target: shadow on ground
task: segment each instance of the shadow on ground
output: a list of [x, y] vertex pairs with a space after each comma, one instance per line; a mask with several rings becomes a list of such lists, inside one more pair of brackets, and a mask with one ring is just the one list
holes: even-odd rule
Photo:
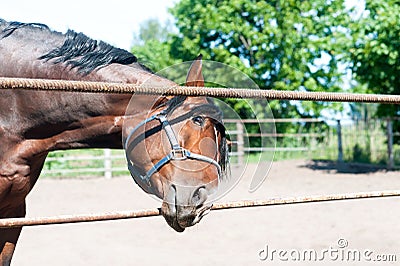
[[301, 168], [306, 168], [317, 171], [319, 170], [324, 171], [331, 173], [338, 173], [361, 174], [365, 174], [379, 172], [384, 172], [389, 170], [384, 166], [368, 164], [358, 163], [350, 163], [333, 161], [325, 160], [311, 160], [304, 165], [298, 166]]

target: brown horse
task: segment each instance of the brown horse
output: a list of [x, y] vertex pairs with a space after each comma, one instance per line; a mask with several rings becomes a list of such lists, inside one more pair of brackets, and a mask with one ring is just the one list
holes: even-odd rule
[[[179, 232], [198, 222], [210, 207], [206, 198], [216, 190], [220, 177], [224, 174], [226, 162], [226, 143], [224, 129], [218, 109], [205, 98], [181, 97], [172, 98], [134, 95], [135, 102], [129, 105], [129, 116], [125, 115], [132, 95], [66, 93], [17, 90], [1, 90], [0, 95], [0, 218], [25, 217], [25, 198], [38, 179], [47, 154], [51, 151], [63, 149], [90, 148], [123, 148], [123, 140], [127, 147], [128, 166], [137, 183], [145, 190], [163, 199], [162, 213], [169, 225]], [[91, 39], [82, 34], [69, 31], [65, 34], [54, 32], [43, 24], [8, 22], [0, 19], [0, 76], [13, 77], [98, 81], [141, 84], [160, 86], [175, 86], [172, 81], [152, 74], [147, 68], [139, 64], [135, 56], [128, 52]], [[22, 228], [14, 229], [0, 229], [0, 265], [9, 265]], [[187, 77], [187, 85], [200, 86], [204, 84], [201, 72], [201, 59], [194, 61]], [[150, 105], [151, 111], [145, 111]]]

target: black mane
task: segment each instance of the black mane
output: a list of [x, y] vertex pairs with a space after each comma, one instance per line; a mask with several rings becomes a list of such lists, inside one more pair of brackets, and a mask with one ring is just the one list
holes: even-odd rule
[[[86, 75], [92, 72], [93, 70], [107, 66], [112, 63], [116, 63], [126, 65], [138, 62], [137, 59], [132, 53], [122, 49], [114, 47], [102, 41], [93, 40], [82, 33], [77, 33], [69, 29], [65, 35], [65, 40], [62, 46], [56, 48], [38, 58], [38, 59], [47, 61], [54, 59], [54, 64], [65, 63], [73, 68], [77, 68], [79, 72]], [[43, 30], [47, 30], [51, 33], [54, 33], [46, 25], [38, 23], [7, 22], [1, 19], [0, 20], [0, 25], [5, 23], [9, 24], [0, 32], [0, 40], [11, 35], [17, 30], [23, 28], [39, 28]], [[150, 71], [150, 70], [143, 66], [142, 67]]]
[[[10, 22], [0, 33], [0, 40], [9, 36], [17, 30], [24, 27], [30, 27], [43, 29], [48, 30], [50, 31], [49, 27], [46, 25], [39, 23], [28, 23], [14, 22]], [[8, 22], [4, 21], [6, 20], [0, 19], [0, 20], [0, 25]]]
[[98, 41], [91, 39], [82, 33], [77, 33], [71, 30], [68, 30], [65, 36], [66, 38], [63, 45], [61, 47], [57, 48], [42, 56], [38, 59], [47, 60], [55, 59], [54, 64], [65, 62], [73, 68], [78, 68], [79, 72], [86, 74], [88, 74], [94, 70], [108, 65], [112, 63], [115, 63], [127, 65], [137, 62], [137, 58], [131, 53], [122, 49], [114, 47], [102, 41]]

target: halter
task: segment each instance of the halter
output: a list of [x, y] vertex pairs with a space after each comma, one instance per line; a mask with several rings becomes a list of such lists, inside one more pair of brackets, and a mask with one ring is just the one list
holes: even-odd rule
[[151, 187], [150, 179], [152, 175], [159, 171], [163, 166], [171, 161], [181, 161], [189, 159], [201, 161], [206, 162], [212, 164], [217, 167], [218, 173], [218, 178], [220, 178], [222, 172], [221, 167], [218, 162], [211, 158], [206, 156], [194, 153], [180, 146], [176, 136], [172, 128], [170, 123], [164, 110], [159, 113], [148, 118], [139, 123], [130, 133], [127, 138], [125, 142], [125, 148], [127, 151], [129, 141], [137, 130], [145, 124], [154, 120], [157, 120], [161, 123], [162, 127], [166, 134], [171, 145], [171, 151], [164, 157], [155, 164], [153, 166], [145, 175], [141, 175], [137, 168], [128, 157], [128, 152], [126, 152], [126, 157], [128, 164], [128, 168], [133, 178], [134, 177], [138, 177], [144, 182]]

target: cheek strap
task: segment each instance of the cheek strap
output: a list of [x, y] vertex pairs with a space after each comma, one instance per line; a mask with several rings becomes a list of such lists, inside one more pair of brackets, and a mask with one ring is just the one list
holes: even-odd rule
[[[175, 134], [165, 114], [162, 111], [160, 114], [154, 115], [138, 124], [130, 133], [125, 141], [126, 157], [128, 165], [128, 170], [130, 171], [132, 178], [139, 178], [150, 187], [151, 187], [150, 179], [152, 175], [159, 171], [163, 166], [173, 160], [180, 161], [186, 160], [188, 159], [197, 160], [209, 163], [213, 165], [217, 168], [218, 174], [218, 179], [220, 179], [222, 175], [222, 171], [221, 167], [216, 160], [206, 156], [190, 152], [190, 151], [180, 146]], [[166, 134], [171, 146], [171, 150], [169, 153], [150, 168], [145, 175], [142, 175], [138, 169], [134, 164], [128, 157], [129, 150], [128, 149], [128, 145], [130, 140], [136, 131], [141, 127], [147, 123], [154, 120], [159, 120], [162, 126], [162, 127]]]

